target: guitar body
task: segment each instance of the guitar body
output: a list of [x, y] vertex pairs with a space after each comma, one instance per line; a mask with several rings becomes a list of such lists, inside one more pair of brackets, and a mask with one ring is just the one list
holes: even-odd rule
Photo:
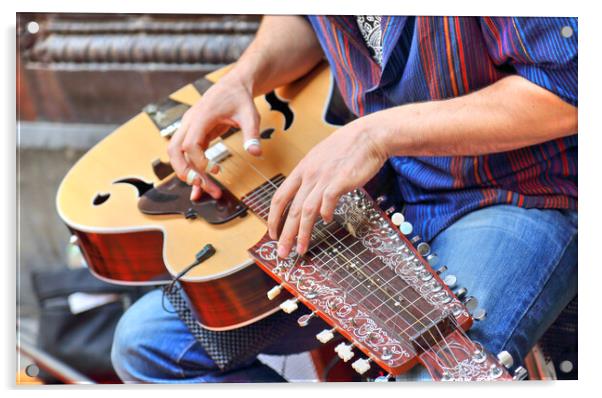
[[[273, 313], [286, 296], [270, 302], [264, 292], [274, 286], [273, 280], [253, 264], [246, 251], [265, 235], [265, 221], [248, 211], [225, 222], [211, 223], [200, 217], [190, 219], [181, 214], [146, 214], [139, 209], [141, 198], [149, 189], [158, 187], [174, 178], [174, 174], [160, 175], [153, 165], [160, 163], [169, 168], [166, 150], [169, 140], [160, 134], [160, 130], [149, 114], [142, 112], [131, 119], [99, 143], [77, 162], [61, 183], [57, 196], [57, 209], [60, 216], [75, 236], [91, 271], [101, 278], [114, 283], [155, 285], [168, 282], [195, 261], [195, 255], [209, 243], [215, 248], [215, 253], [179, 279], [201, 324], [211, 330], [228, 330], [246, 325]], [[275, 95], [282, 104], [289, 104], [284, 112], [263, 96], [255, 99], [261, 119], [263, 157], [255, 158], [242, 150], [243, 138], [241, 132], [235, 132], [218, 140], [229, 149], [230, 156], [220, 161], [221, 172], [214, 178], [236, 198], [241, 198], [277, 174], [287, 175], [309, 150], [336, 128], [324, 119], [333, 82], [328, 68], [322, 64], [307, 76], [276, 91]], [[172, 94], [170, 100], [191, 106], [201, 97], [198, 86], [190, 84]], [[227, 68], [205, 77], [205, 84], [217, 81]]]

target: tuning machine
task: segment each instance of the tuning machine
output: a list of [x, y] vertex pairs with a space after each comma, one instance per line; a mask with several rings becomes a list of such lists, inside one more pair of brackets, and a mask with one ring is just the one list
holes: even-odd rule
[[297, 322], [300, 327], [306, 327], [309, 323], [314, 316], [315, 318], [316, 313], [315, 311], [308, 314], [302, 315], [302, 316], [298, 318]]
[[328, 342], [334, 338], [334, 332], [337, 330], [334, 328], [332, 329], [325, 329], [320, 332], [316, 335], [317, 340], [324, 344], [328, 343]]
[[528, 371], [522, 366], [518, 366], [514, 372], [513, 379], [513, 380], [520, 381], [525, 380], [528, 376]]
[[351, 344], [347, 344], [343, 342], [340, 343], [340, 344], [336, 346], [334, 350], [337, 354], [342, 361], [347, 362], [355, 355], [353, 351], [353, 345]]
[[501, 352], [497, 354], [497, 357], [498, 361], [508, 369], [510, 369], [514, 364], [513, 358], [511, 354], [507, 351], [501, 351]]
[[267, 296], [269, 300], [273, 300], [275, 298], [281, 293], [282, 289], [282, 284], [275, 286], [267, 292]]
[[358, 374], [362, 375], [367, 372], [370, 368], [370, 364], [372, 360], [370, 358], [364, 359], [365, 358], [360, 358], [353, 362], [351, 366]]
[[293, 312], [298, 309], [298, 299], [296, 298], [292, 298], [294, 299], [289, 299], [285, 301], [280, 304], [280, 308], [286, 313], [289, 314]]

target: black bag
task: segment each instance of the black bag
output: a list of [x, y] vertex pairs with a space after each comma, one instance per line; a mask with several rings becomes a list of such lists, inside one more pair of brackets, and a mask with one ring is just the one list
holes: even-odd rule
[[[93, 380], [100, 383], [119, 383], [120, 381], [113, 369], [110, 359], [110, 353], [115, 327], [126, 308], [149, 289], [109, 284], [96, 278], [86, 269], [70, 269], [66, 268], [52, 271], [40, 270], [32, 272], [33, 289], [37, 297], [40, 308], [39, 325], [37, 344], [39, 348]], [[76, 314], [72, 313], [68, 297], [77, 292], [91, 294], [119, 294], [119, 300], [107, 303]], [[45, 383], [56, 383], [60, 381], [41, 369], [39, 376]]]

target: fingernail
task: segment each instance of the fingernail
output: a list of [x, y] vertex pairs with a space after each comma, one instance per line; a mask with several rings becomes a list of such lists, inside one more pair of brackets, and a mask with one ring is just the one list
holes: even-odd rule
[[300, 255], [306, 254], [305, 253], [306, 249], [304, 245], [300, 244], [299, 243], [296, 247], [296, 252]]
[[286, 258], [288, 255], [288, 249], [283, 245], [278, 245], [278, 256], [281, 258]]
[[254, 152], [260, 151], [260, 143], [259, 139], [253, 138], [245, 141], [243, 145], [245, 151], [250, 152], [252, 148]]

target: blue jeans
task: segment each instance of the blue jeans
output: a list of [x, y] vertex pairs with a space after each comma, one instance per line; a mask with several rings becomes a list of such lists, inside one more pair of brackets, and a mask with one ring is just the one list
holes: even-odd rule
[[[468, 294], [476, 297], [487, 312], [486, 319], [475, 324], [468, 334], [494, 354], [507, 349], [518, 364], [577, 292], [577, 213], [568, 211], [525, 209], [507, 205], [498, 205], [475, 211], [463, 217], [438, 235], [431, 243], [433, 250], [449, 268], [445, 274], [456, 274], [458, 285], [468, 288]], [[254, 358], [249, 358], [248, 363], [233, 371], [221, 372], [177, 316], [161, 309], [161, 291], [153, 291], [138, 301], [124, 314], [117, 328], [112, 351], [112, 362], [120, 377], [127, 382], [257, 382], [284, 381], [277, 373]], [[301, 328], [287, 340], [267, 349], [266, 353], [282, 355], [310, 350], [319, 346], [314, 334], [325, 326], [322, 322], [312, 322], [308, 328]], [[407, 376], [399, 379], [428, 379], [428, 374], [418, 367]], [[290, 318], [295, 323], [297, 317], [293, 314]]]

